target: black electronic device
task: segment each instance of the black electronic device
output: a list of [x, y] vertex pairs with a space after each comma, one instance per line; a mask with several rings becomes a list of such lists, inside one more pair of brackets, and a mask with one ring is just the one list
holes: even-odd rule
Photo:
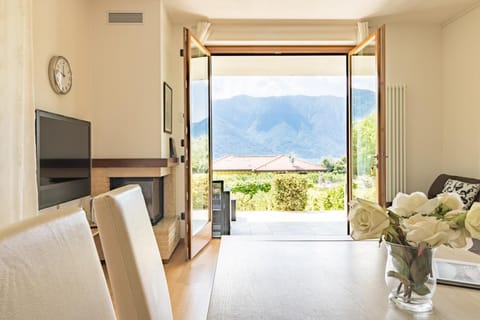
[[50, 207], [65, 202], [91, 195], [91, 127], [90, 122], [40, 110], [36, 110], [36, 145], [37, 167], [37, 178], [39, 209]]

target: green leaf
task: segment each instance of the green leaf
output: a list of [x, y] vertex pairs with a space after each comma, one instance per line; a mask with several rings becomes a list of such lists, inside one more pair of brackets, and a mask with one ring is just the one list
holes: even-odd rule
[[413, 291], [419, 295], [423, 295], [422, 296], [426, 295], [430, 293], [430, 289], [424, 284], [417, 284], [419, 285], [414, 285], [412, 289], [413, 289]]
[[414, 283], [418, 285], [419, 284], [423, 284], [428, 278], [428, 276], [431, 272], [431, 259], [428, 254], [422, 254], [414, 259], [410, 267], [411, 277]]
[[403, 275], [397, 272], [391, 270], [387, 272], [387, 276], [396, 278], [402, 282], [405, 288], [409, 288], [411, 285], [411, 283], [409, 279]]
[[394, 266], [398, 272], [408, 278], [410, 272], [408, 264], [403, 260], [402, 256], [392, 252], [392, 261]]
[[391, 248], [391, 252], [393, 256], [394, 255], [401, 257], [401, 258], [405, 263], [408, 266], [410, 266], [412, 262], [413, 258], [413, 256], [411, 252], [410, 247], [397, 246], [393, 245]]

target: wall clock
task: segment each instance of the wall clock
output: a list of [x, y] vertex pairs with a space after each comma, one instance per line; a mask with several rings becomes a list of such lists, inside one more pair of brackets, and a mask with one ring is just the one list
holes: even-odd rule
[[72, 85], [72, 72], [69, 61], [65, 57], [61, 56], [53, 56], [50, 60], [48, 71], [50, 83], [53, 89], [57, 94], [64, 95], [68, 93], [71, 89]]

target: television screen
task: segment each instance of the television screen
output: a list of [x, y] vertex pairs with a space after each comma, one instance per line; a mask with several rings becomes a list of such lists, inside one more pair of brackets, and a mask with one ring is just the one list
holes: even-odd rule
[[36, 137], [37, 159], [37, 177], [39, 196], [39, 205], [40, 209], [44, 208], [75, 199], [90, 195], [90, 170], [91, 166], [90, 147], [90, 122], [38, 110], [36, 112]]

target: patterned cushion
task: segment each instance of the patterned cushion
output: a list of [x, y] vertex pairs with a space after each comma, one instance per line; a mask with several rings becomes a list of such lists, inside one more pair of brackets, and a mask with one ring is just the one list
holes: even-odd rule
[[474, 201], [476, 196], [480, 189], [480, 184], [472, 184], [452, 179], [448, 179], [445, 183], [442, 192], [453, 192], [459, 194], [461, 198], [464, 205], [464, 209], [469, 209]]

